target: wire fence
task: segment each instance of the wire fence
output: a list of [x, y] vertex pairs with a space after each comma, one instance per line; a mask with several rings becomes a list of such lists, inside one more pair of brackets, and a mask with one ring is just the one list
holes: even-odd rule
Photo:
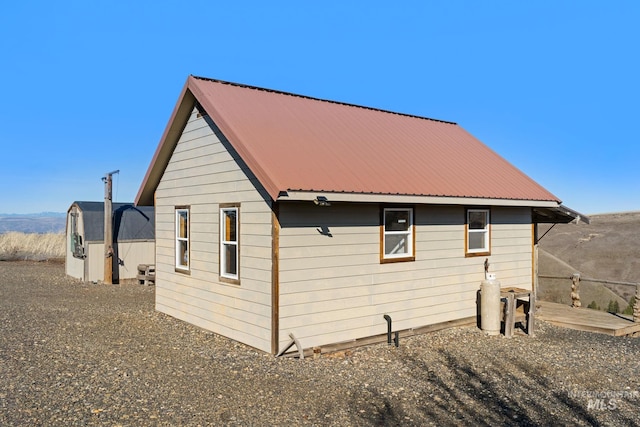
[[579, 273], [575, 273], [570, 276], [538, 275], [539, 278], [552, 279], [567, 279], [571, 281], [571, 291], [572, 307], [578, 308], [582, 306], [580, 299], [580, 282], [588, 282], [613, 285], [619, 285], [633, 287], [635, 288], [635, 300], [633, 306], [633, 322], [640, 322], [640, 283], [632, 282], [598, 279], [594, 278], [582, 277]]

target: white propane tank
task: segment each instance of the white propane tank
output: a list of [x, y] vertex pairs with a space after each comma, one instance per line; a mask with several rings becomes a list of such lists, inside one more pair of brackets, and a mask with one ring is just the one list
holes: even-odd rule
[[496, 280], [494, 274], [488, 274], [486, 280], [483, 280], [481, 284], [480, 312], [481, 316], [481, 329], [489, 335], [499, 335], [501, 323], [500, 314], [500, 282]]

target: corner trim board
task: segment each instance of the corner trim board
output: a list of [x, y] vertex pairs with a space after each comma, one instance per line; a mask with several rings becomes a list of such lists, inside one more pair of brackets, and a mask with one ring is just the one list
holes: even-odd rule
[[272, 308], [271, 331], [271, 353], [275, 355], [278, 354], [279, 346], [279, 246], [280, 234], [279, 211], [279, 205], [277, 202], [273, 202], [271, 215], [272, 229], [272, 251], [271, 304]]

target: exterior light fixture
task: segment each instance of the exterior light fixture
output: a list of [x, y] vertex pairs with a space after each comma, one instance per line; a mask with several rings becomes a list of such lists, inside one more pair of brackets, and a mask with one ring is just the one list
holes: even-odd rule
[[317, 196], [313, 201], [315, 205], [323, 207], [327, 206], [331, 206], [330, 202], [328, 200], [325, 196]]

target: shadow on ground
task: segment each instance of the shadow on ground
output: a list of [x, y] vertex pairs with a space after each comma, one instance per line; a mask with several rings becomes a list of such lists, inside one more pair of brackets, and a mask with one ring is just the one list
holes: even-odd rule
[[439, 365], [447, 368], [434, 371], [422, 360], [410, 355], [403, 356], [403, 361], [417, 384], [430, 384], [422, 393], [420, 405], [403, 405], [402, 399], [387, 396], [383, 393], [372, 391], [366, 398], [370, 407], [360, 412], [358, 422], [369, 425], [423, 425], [428, 422], [434, 425], [464, 425], [487, 426], [513, 425], [526, 426], [549, 425], [585, 425], [598, 426], [609, 423], [610, 419], [617, 425], [637, 426], [639, 419], [626, 415], [617, 408], [609, 409], [607, 400], [601, 403], [604, 407], [592, 409], [587, 398], [572, 398], [570, 393], [565, 390], [555, 390], [541, 371], [534, 370], [526, 362], [508, 356], [503, 360], [493, 359], [491, 366], [474, 367], [466, 360], [442, 349], [438, 355], [443, 359]]

